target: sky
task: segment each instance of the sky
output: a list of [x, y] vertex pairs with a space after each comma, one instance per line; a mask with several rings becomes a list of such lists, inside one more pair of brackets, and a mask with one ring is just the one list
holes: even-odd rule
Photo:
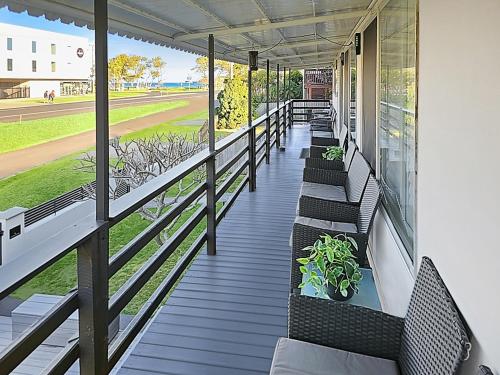
[[[191, 70], [195, 65], [195, 60], [198, 56], [196, 55], [168, 48], [126, 38], [115, 35], [109, 35], [108, 42], [108, 56], [113, 57], [121, 53], [141, 55], [147, 57], [161, 56], [167, 64], [163, 79], [164, 82], [184, 82], [189, 75], [195, 80], [200, 79], [199, 75]], [[34, 17], [29, 15], [25, 12], [21, 13], [10, 12], [7, 8], [0, 8], [0, 22], [35, 28], [55, 32], [69, 34], [88, 38], [92, 44], [94, 40], [94, 32], [84, 27], [80, 27], [64, 24], [59, 21], [49, 21], [42, 17]]]

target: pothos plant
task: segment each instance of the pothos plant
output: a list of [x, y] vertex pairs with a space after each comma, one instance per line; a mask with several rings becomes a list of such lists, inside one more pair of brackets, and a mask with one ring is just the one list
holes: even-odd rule
[[343, 148], [339, 146], [329, 146], [323, 154], [322, 152], [322, 157], [327, 160], [331, 160], [342, 161], [343, 156], [344, 152]]
[[357, 250], [357, 245], [353, 238], [342, 235], [332, 236], [325, 234], [312, 245], [303, 249], [310, 252], [309, 257], [299, 258], [296, 261], [301, 264], [300, 269], [301, 273], [305, 275], [305, 281], [300, 284], [299, 288], [304, 288], [309, 282], [314, 288], [317, 295], [321, 295], [332, 289], [336, 292], [340, 292], [343, 297], [347, 297], [350, 291], [350, 287], [354, 293], [358, 291], [358, 287], [362, 279], [362, 275], [352, 249]]

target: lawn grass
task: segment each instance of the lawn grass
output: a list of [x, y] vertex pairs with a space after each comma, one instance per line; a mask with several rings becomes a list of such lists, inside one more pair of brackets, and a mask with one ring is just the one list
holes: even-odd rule
[[[46, 99], [40, 98], [24, 98], [22, 99], [4, 99], [0, 100], [0, 109], [17, 108], [25, 106], [29, 106], [42, 105], [47, 103]], [[95, 101], [95, 94], [85, 94], [87, 95], [67, 96], [60, 96], [55, 99], [54, 104], [82, 102]], [[134, 97], [144, 96], [148, 93], [144, 90], [139, 91], [109, 91], [109, 100]]]
[[74, 169], [78, 164], [77, 158], [84, 152], [68, 156], [7, 178], [0, 180], [0, 210], [4, 210], [14, 206], [19, 206], [27, 208], [31, 208], [45, 202], [94, 180], [95, 175]]
[[166, 122], [144, 129], [123, 136], [120, 138], [124, 141], [134, 139], [143, 139], [148, 138], [156, 134], [163, 133], [176, 132], [174, 133], [189, 135], [193, 133], [197, 133], [200, 128], [200, 125], [177, 125], [183, 122], [201, 120], [208, 119], [208, 109], [183, 116], [171, 121]]
[[[0, 210], [17, 205], [29, 208], [37, 205], [93, 180], [93, 175], [74, 169], [78, 164], [77, 160], [80, 152], [0, 181]], [[64, 295], [75, 286], [77, 281], [76, 270], [76, 250], [68, 254], [13, 293], [16, 298], [26, 299], [35, 293]], [[169, 257], [155, 274], [125, 308], [124, 313], [135, 314], [142, 306], [191, 245], [206, 228], [206, 223], [204, 219]], [[151, 223], [134, 213], [112, 228], [110, 232], [110, 256], [115, 254]], [[151, 241], [116, 274], [111, 279], [109, 285], [110, 294], [114, 293], [159, 249], [155, 241]], [[208, 111], [201, 111], [154, 127], [152, 131], [141, 131], [130, 134], [123, 138], [133, 138], [146, 137], [158, 132], [173, 132], [184, 134], [198, 130], [199, 126], [174, 125], [179, 122], [206, 118]], [[170, 234], [174, 233], [195, 211], [196, 207], [188, 211], [184, 212]], [[227, 192], [232, 192], [242, 179], [240, 176]], [[172, 186], [167, 195], [172, 196], [177, 193], [177, 186]], [[189, 182], [191, 175], [184, 178], [186, 186]], [[223, 204], [218, 202], [217, 209], [222, 208]]]
[[[2, 141], [0, 144], [0, 153], [17, 150], [52, 140], [59, 139], [91, 130], [95, 128], [95, 112], [77, 114], [34, 120], [23, 121], [22, 123], [0, 123], [0, 138]], [[182, 100], [177, 101], [156, 103], [139, 106], [134, 106], [123, 108], [113, 109], [109, 111], [109, 119], [110, 125], [115, 125], [124, 121], [142, 117], [156, 113], [183, 107], [188, 105], [188, 101]]]

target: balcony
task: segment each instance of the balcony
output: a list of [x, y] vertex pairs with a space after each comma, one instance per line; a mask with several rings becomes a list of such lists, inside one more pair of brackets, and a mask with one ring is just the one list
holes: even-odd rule
[[[471, 3], [385, 0], [336, 2], [255, 0], [246, 2], [189, 0], [168, 2], [94, 1], [94, 10], [89, 1], [0, 0], [0, 7], [95, 28], [96, 74], [96, 202], [90, 215], [65, 222], [58, 233], [48, 235], [34, 246], [36, 256], [22, 256], [0, 269], [0, 300], [6, 300], [15, 290], [71, 252], [76, 251], [78, 284], [20, 332], [11, 329], [12, 319], [0, 319], [0, 374], [115, 374], [237, 375], [268, 374], [274, 364], [296, 373], [318, 374], [308, 360], [329, 347], [324, 373], [337, 367], [340, 350], [385, 360], [385, 372], [366, 365], [362, 374], [475, 374], [483, 363], [500, 372], [498, 301], [495, 294], [498, 259], [496, 238], [498, 177], [497, 133], [499, 79], [494, 36], [500, 32], [495, 17], [500, 8], [488, 0], [488, 8]], [[107, 87], [108, 32], [209, 56], [209, 120], [207, 149], [112, 202], [108, 198], [109, 125]], [[339, 185], [337, 173], [319, 172], [325, 161], [303, 162], [316, 138], [320, 145], [349, 145], [364, 166], [365, 184], [343, 197], [348, 211], [357, 213], [339, 222], [334, 203], [319, 204], [321, 232], [334, 232], [340, 222], [344, 233], [361, 223], [370, 229], [359, 237], [367, 256], [362, 278], [371, 285], [361, 291], [365, 302], [340, 303], [298, 294], [290, 270], [297, 267], [297, 253], [317, 240], [291, 250], [302, 183], [323, 175], [323, 185], [345, 186], [352, 159], [343, 161]], [[285, 89], [273, 108], [257, 119], [250, 118], [236, 133], [215, 142], [214, 58], [249, 64], [248, 84], [252, 85], [252, 69], [277, 70], [277, 93], [286, 84], [286, 69], [328, 69], [332, 101], [292, 99]], [[198, 169], [207, 176], [168, 211], [110, 256], [109, 237], [112, 230], [143, 206]], [[112, 292], [108, 282], [157, 235], [196, 202], [187, 220]], [[463, 45], [473, 45], [492, 54], [481, 62], [488, 78], [480, 81], [463, 54]], [[359, 218], [368, 183], [384, 192], [372, 216]], [[121, 313], [145, 288], [151, 288], [149, 295], [132, 316], [124, 317]], [[69, 324], [75, 325], [62, 346], [47, 342]], [[326, 122], [310, 121], [317, 109], [328, 110]], [[220, 165], [216, 163], [229, 148], [240, 148]], [[169, 273], [161, 274], [163, 265], [176, 259]], [[260, 51], [256, 67], [252, 65], [253, 51]], [[480, 374], [493, 374], [484, 366]]]

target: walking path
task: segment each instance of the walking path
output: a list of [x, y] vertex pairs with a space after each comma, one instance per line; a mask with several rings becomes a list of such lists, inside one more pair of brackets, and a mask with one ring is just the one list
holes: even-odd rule
[[[4, 178], [46, 163], [81, 150], [87, 149], [95, 145], [95, 131], [89, 131], [83, 133], [61, 139], [48, 142], [27, 148], [6, 153], [0, 154], [0, 178]], [[208, 105], [208, 97], [205, 92], [200, 94], [191, 94], [182, 98], [190, 103], [187, 106], [170, 110], [135, 119], [122, 122], [114, 126], [110, 127], [110, 138], [120, 136], [143, 129], [147, 128], [206, 109]]]
[[[18, 122], [20, 119], [25, 120], [30, 120], [74, 114], [95, 111], [95, 100], [90, 100], [67, 103], [57, 103], [57, 99], [55, 104], [35, 104], [24, 106], [5, 108], [1, 107], [6, 103], [0, 103], [0, 122]], [[149, 93], [144, 95], [132, 97], [120, 98], [115, 98], [110, 100], [109, 105], [110, 109], [122, 108], [124, 107], [144, 105], [161, 102], [184, 99], [199, 95], [201, 93], [184, 93], [163, 95], [161, 96], [156, 93]]]

